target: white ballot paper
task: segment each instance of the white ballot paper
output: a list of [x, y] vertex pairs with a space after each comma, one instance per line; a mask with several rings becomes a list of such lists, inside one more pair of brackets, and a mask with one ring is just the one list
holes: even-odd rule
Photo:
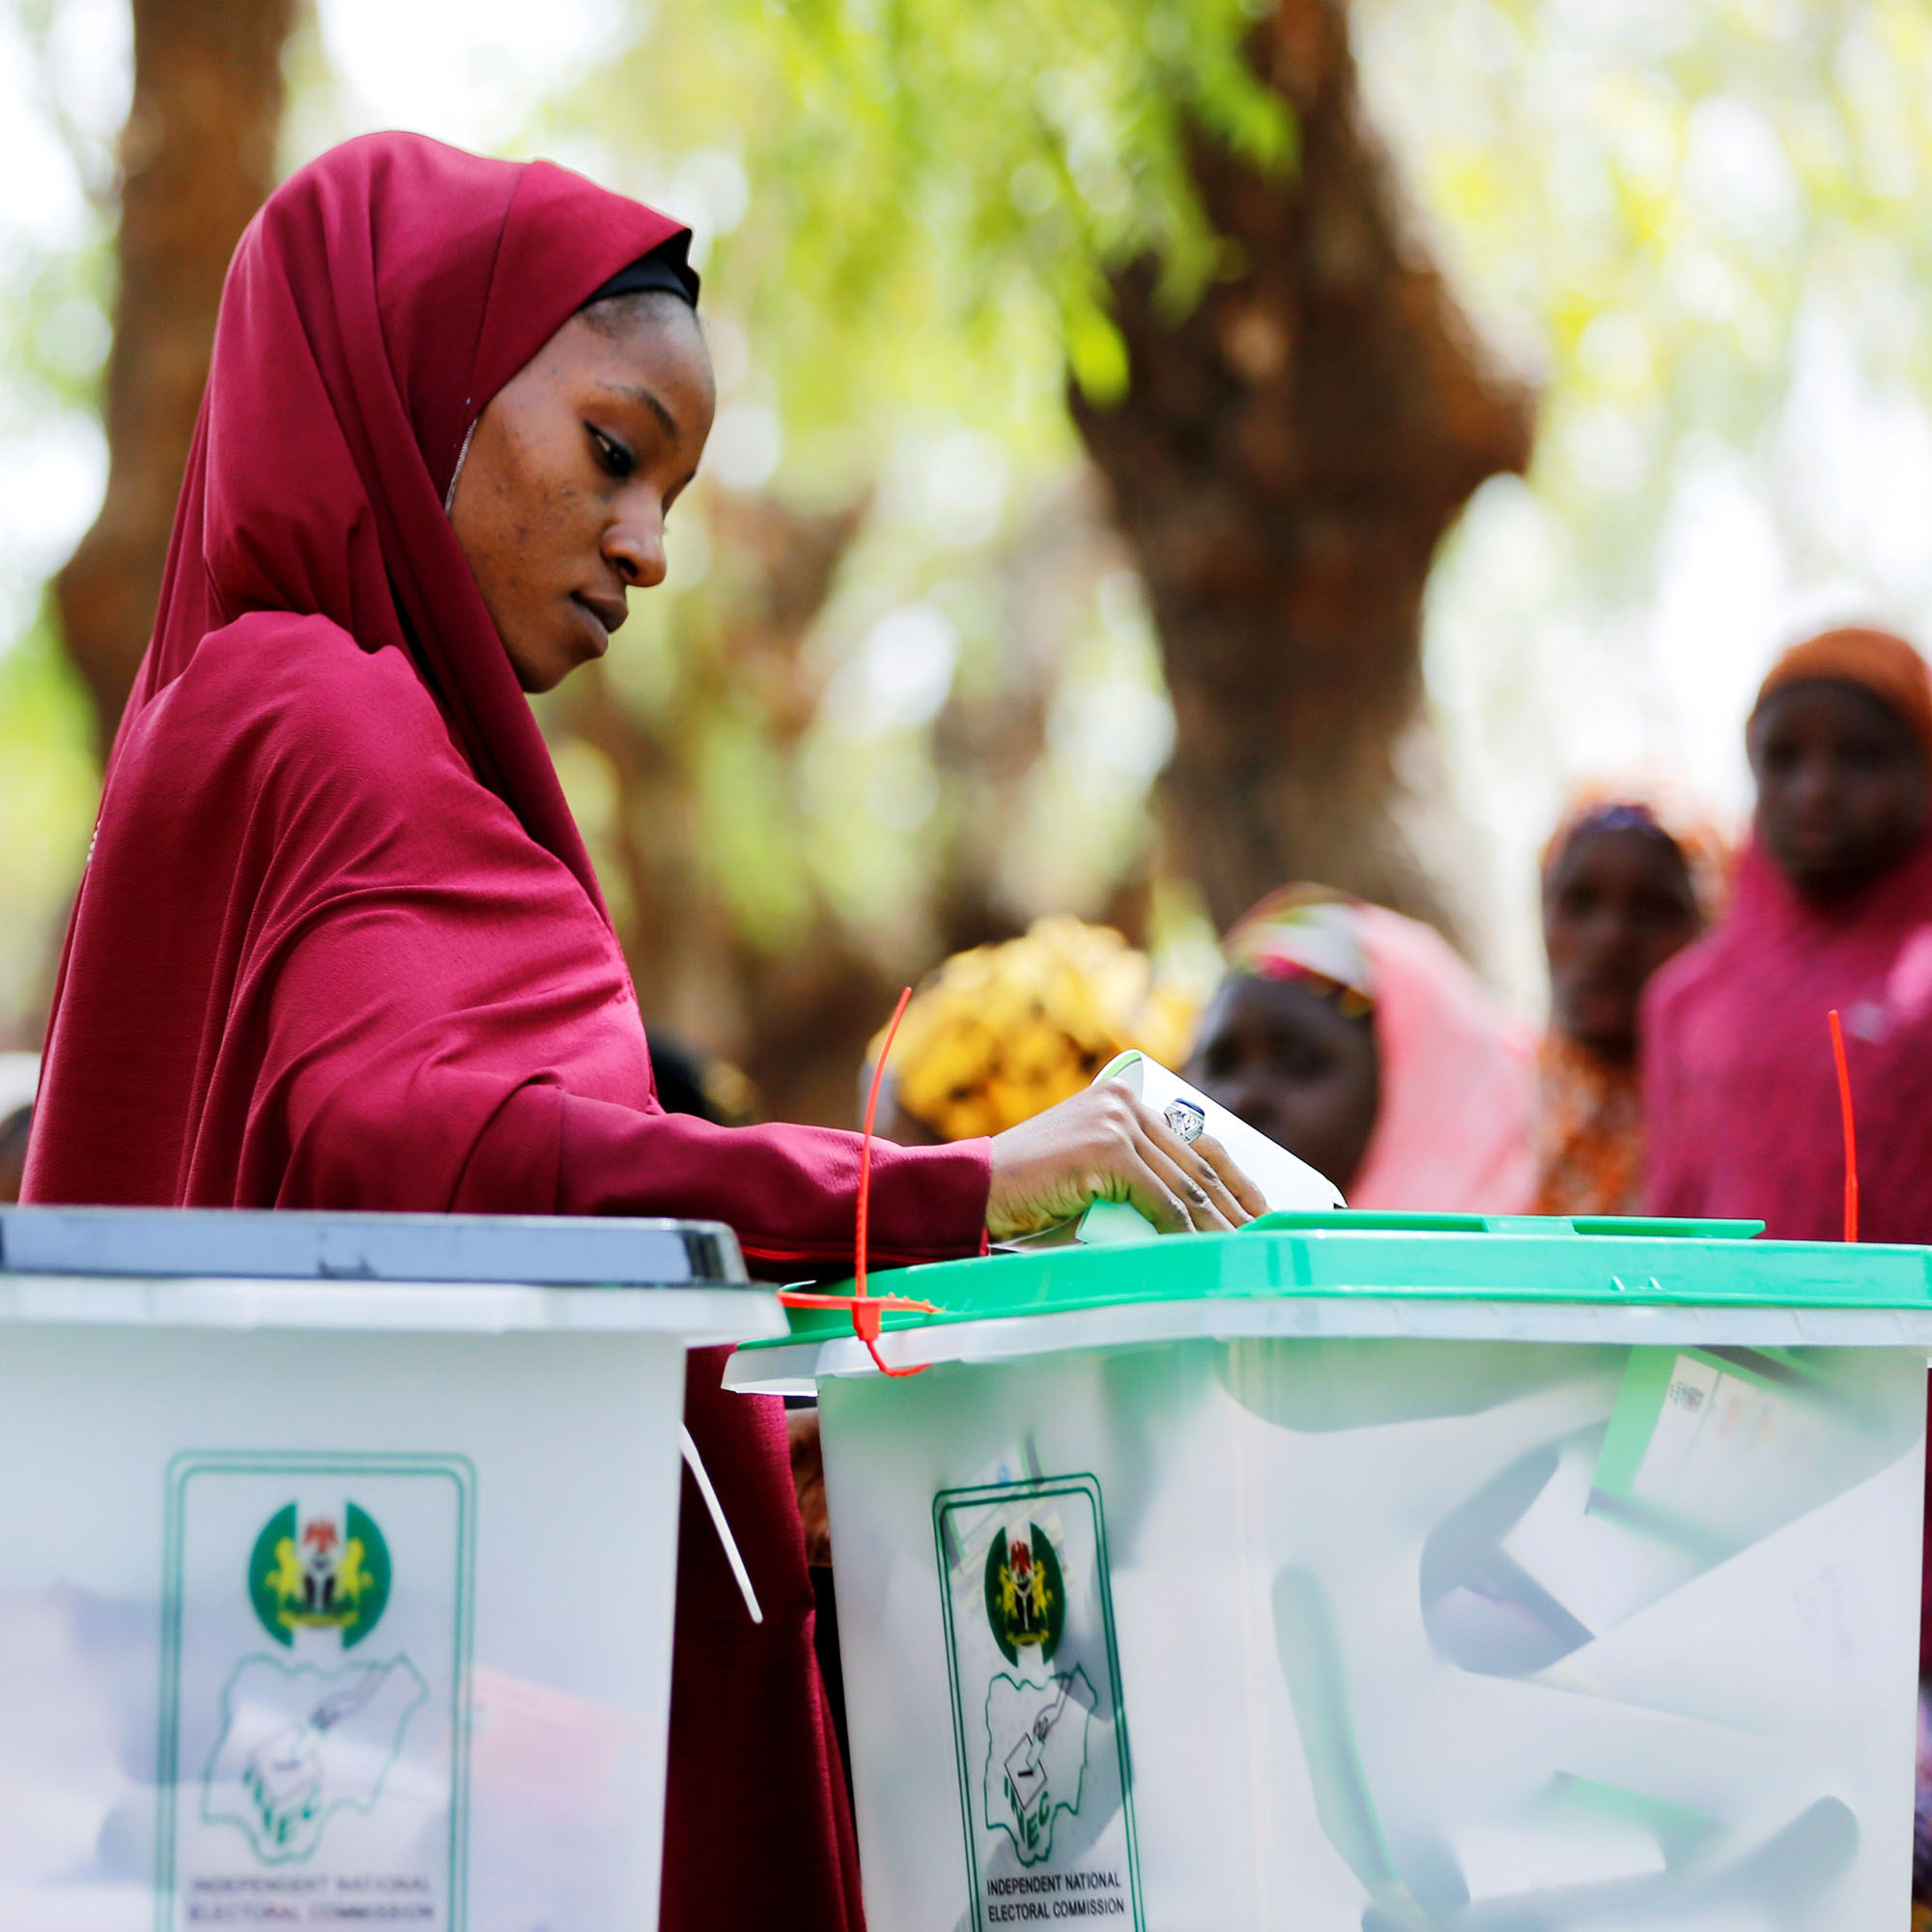
[[[1167, 1068], [1137, 1050], [1121, 1054], [1096, 1076], [1096, 1081], [1119, 1081], [1157, 1113], [1190, 1108], [1201, 1116], [1204, 1132], [1217, 1141], [1259, 1189], [1271, 1211], [1325, 1212], [1347, 1207], [1340, 1190], [1318, 1171], [1250, 1126]], [[1156, 1232], [1131, 1205], [1096, 1201], [1072, 1226], [1071, 1237], [1087, 1243], [1146, 1239]]]

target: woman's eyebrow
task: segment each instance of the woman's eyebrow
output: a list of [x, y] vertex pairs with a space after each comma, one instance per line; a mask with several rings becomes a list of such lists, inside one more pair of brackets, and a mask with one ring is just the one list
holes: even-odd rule
[[643, 386], [621, 384], [611, 384], [602, 385], [606, 393], [620, 399], [642, 405], [650, 410], [659, 420], [674, 444], [681, 440], [681, 432], [675, 419], [665, 404], [652, 392]]

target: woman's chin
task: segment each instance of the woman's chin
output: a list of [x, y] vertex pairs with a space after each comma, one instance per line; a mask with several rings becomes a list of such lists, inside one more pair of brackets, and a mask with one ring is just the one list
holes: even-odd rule
[[520, 688], [527, 695], [538, 696], [554, 690], [574, 670], [600, 653], [590, 653], [581, 648], [566, 650], [550, 645], [533, 647], [526, 645], [521, 647], [505, 646]]

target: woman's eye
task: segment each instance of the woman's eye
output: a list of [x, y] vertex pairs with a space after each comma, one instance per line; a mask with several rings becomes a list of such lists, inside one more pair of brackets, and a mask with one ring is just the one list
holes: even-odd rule
[[1319, 1084], [1329, 1076], [1333, 1069], [1332, 1055], [1320, 1046], [1310, 1042], [1298, 1042], [1277, 1050], [1277, 1065], [1282, 1075], [1293, 1084], [1306, 1086]]
[[635, 468], [635, 459], [631, 452], [610, 436], [587, 422], [585, 428], [592, 440], [601, 466], [611, 475], [621, 479], [629, 476]]

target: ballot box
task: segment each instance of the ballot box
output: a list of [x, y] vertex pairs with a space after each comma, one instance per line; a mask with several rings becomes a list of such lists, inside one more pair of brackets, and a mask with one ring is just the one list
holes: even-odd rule
[[416, 1927], [431, 1932], [630, 1932], [657, 1921], [686, 1348], [781, 1331], [776, 1301], [748, 1283], [733, 1235], [718, 1225], [641, 1220], [23, 1208], [0, 1211], [0, 1926], [11, 1932], [182, 1932], [200, 1927]]
[[879, 1370], [836, 1309], [794, 1313], [791, 1338], [740, 1349], [731, 1384], [818, 1394], [868, 1926], [877, 1932], [1095, 1923], [1151, 1932], [1282, 1927], [1283, 1932], [1840, 1932], [1908, 1919], [1928, 1348], [1932, 1326], [1925, 1250], [1763, 1241], [1752, 1225], [1338, 1213], [1269, 1216], [1236, 1234], [1007, 1255], [895, 1272], [874, 1285], [937, 1307], [888, 1316]]

